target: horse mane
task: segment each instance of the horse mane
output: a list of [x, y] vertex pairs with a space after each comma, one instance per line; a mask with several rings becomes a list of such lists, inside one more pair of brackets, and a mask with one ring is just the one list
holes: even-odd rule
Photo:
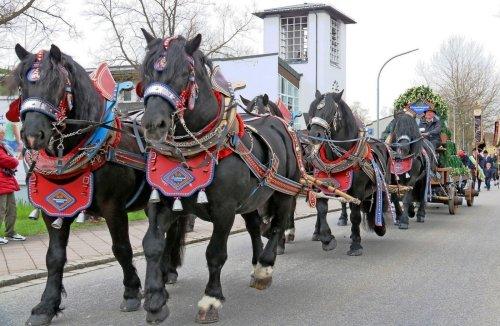
[[[81, 65], [74, 61], [72, 57], [66, 54], [62, 54], [62, 58], [61, 65], [65, 67], [69, 74], [70, 81], [73, 87], [73, 102], [74, 108], [70, 113], [68, 117], [82, 120], [95, 121], [99, 121], [103, 109], [102, 98], [95, 89], [89, 75]], [[41, 69], [42, 73], [39, 81], [37, 81], [37, 86], [41, 94], [52, 94], [55, 89], [63, 89], [64, 81], [61, 77], [58, 66], [50, 63], [50, 58], [48, 52], [44, 50], [45, 54], [41, 64]], [[22, 80], [32, 66], [35, 59], [35, 55], [29, 55], [17, 65], [11, 73], [7, 80], [7, 86], [11, 93], [14, 93], [21, 85]]]

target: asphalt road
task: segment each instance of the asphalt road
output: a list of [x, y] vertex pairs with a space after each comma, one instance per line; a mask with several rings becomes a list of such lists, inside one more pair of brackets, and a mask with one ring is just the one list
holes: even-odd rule
[[[500, 208], [500, 191], [482, 192], [473, 208], [461, 207], [457, 216], [449, 216], [445, 205], [431, 205], [426, 222], [420, 225], [411, 220], [409, 230], [404, 231], [391, 227], [382, 239], [368, 232], [363, 232], [364, 255], [352, 258], [345, 254], [349, 244], [349, 227], [339, 227], [335, 225], [338, 213], [331, 214], [329, 220], [338, 241], [337, 249], [330, 252], [322, 251], [320, 243], [309, 241], [315, 219], [310, 218], [296, 222], [298, 231], [295, 243], [287, 246], [286, 255], [278, 257], [271, 288], [262, 292], [249, 288], [251, 248], [247, 233], [231, 236], [229, 244], [229, 258], [223, 270], [222, 280], [226, 301], [221, 309], [219, 325], [500, 325], [500, 231], [498, 215]], [[118, 310], [122, 295], [121, 270], [115, 265], [66, 278], [64, 282], [68, 295], [63, 301], [64, 313], [53, 321], [53, 325], [145, 325], [145, 311], [123, 313]], [[208, 277], [204, 254], [206, 242], [187, 247], [184, 266], [180, 271], [179, 283], [168, 287], [171, 297], [169, 303], [171, 314], [165, 325], [192, 325], [197, 311], [196, 304], [201, 297]], [[0, 325], [22, 325], [29, 315], [30, 308], [37, 303], [43, 289], [42, 284], [0, 294]], [[141, 277], [145, 275], [145, 261], [141, 257], [136, 261]]]

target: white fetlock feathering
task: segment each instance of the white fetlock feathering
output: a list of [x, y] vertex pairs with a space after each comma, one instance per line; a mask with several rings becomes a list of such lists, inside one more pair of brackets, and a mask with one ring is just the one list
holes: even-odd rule
[[57, 219], [52, 222], [51, 226], [56, 229], [61, 229], [63, 222], [63, 218], [59, 217]]
[[156, 203], [160, 202], [160, 195], [157, 189], [153, 189], [150, 196], [149, 201], [149, 203]]
[[37, 209], [32, 210], [29, 215], [29, 218], [33, 220], [37, 220], [39, 218], [40, 210], [36, 208]]
[[81, 211], [78, 215], [76, 219], [75, 220], [76, 223], [84, 223], [85, 221], [85, 215], [84, 211]]
[[179, 197], [175, 197], [177, 198], [175, 199], [173, 204], [172, 211], [177, 211], [175, 212], [182, 211], [183, 211], [183, 206], [181, 201]]
[[198, 204], [204, 204], [208, 203], [208, 199], [204, 189], [203, 189], [198, 192], [197, 201]]
[[285, 237], [286, 237], [290, 235], [294, 235], [295, 233], [295, 228], [293, 228], [285, 230], [285, 234], [284, 232]]
[[265, 279], [271, 277], [273, 272], [273, 267], [271, 266], [264, 267], [259, 263], [258, 263], [254, 271], [254, 277], [258, 279]]
[[216, 309], [220, 308], [222, 304], [222, 302], [218, 299], [217, 298], [205, 295], [204, 295], [200, 301], [198, 303], [198, 308], [204, 311], [207, 311], [212, 307]]

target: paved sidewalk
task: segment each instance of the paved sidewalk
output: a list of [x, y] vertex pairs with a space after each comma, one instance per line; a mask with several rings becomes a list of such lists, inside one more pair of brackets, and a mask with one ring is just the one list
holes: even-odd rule
[[[49, 242], [48, 235], [31, 236], [24, 242], [11, 241], [6, 245], [0, 245], [0, 287], [5, 286], [46, 276], [45, 257]], [[72, 270], [110, 262], [115, 260], [111, 249], [111, 238], [106, 225], [71, 231], [67, 252], [67, 262], [65, 270]], [[147, 221], [130, 222], [129, 231], [132, 247], [135, 255], [142, 255], [142, 240], [147, 228]], [[194, 231], [187, 234], [186, 242], [191, 243], [205, 240], [211, 236], [212, 230], [212, 224], [197, 218]], [[311, 209], [305, 202], [304, 198], [299, 198], [296, 210], [296, 218], [301, 218], [315, 214], [315, 209]], [[244, 220], [238, 215], [232, 229], [233, 233], [245, 231]], [[335, 210], [341, 207], [337, 201], [330, 201], [330, 209]]]

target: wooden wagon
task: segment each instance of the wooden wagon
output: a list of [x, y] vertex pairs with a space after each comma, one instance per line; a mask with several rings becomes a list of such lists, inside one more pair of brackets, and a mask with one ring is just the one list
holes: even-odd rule
[[452, 168], [437, 168], [437, 172], [439, 173], [439, 178], [431, 178], [431, 203], [441, 203], [447, 205], [451, 215], [455, 215], [458, 210], [458, 206], [462, 204], [463, 197], [459, 196], [456, 188], [456, 184], [451, 174]]

